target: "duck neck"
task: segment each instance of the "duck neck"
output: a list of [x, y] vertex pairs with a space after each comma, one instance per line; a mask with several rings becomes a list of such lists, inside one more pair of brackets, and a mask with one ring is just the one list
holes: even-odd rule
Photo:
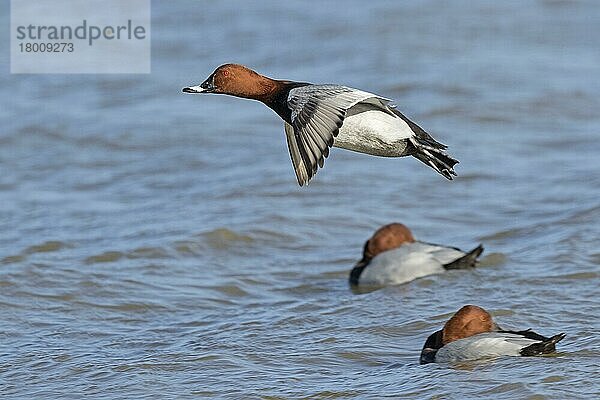
[[280, 81], [275, 80], [261, 75], [257, 73], [253, 79], [252, 86], [248, 86], [243, 88], [237, 95], [239, 97], [258, 100], [266, 104], [274, 95], [280, 87]]
[[263, 93], [260, 97], [252, 97], [255, 99], [260, 101], [270, 108], [286, 122], [292, 125], [291, 116], [291, 110], [288, 102], [288, 98], [291, 90], [298, 87], [309, 85], [309, 83], [269, 79], [271, 78], [265, 78], [271, 82], [265, 82], [266, 87]]

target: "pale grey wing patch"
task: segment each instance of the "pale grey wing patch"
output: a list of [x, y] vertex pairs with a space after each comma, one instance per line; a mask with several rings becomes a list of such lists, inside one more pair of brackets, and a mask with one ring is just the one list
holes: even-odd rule
[[[307, 85], [290, 90], [288, 98], [288, 106], [291, 111], [291, 125], [296, 150], [307, 174], [307, 179], [299, 182], [301, 186], [309, 181], [316, 173], [319, 167], [323, 167], [325, 158], [329, 156], [329, 148], [333, 146], [334, 139], [343, 123], [347, 110], [357, 103], [369, 98], [378, 97], [370, 93], [338, 85]], [[286, 125], [286, 134], [289, 146], [291, 138], [287, 132]], [[292, 160], [295, 168], [297, 163]]]
[[328, 156], [330, 148], [333, 144], [334, 139], [343, 123], [345, 111], [342, 107], [329, 106], [326, 102], [327, 96], [334, 96], [340, 92], [333, 91], [329, 93], [315, 93], [312, 97], [302, 96], [301, 101], [295, 102], [296, 97], [290, 96], [289, 100], [290, 108], [296, 111], [292, 116], [292, 126], [294, 131], [300, 154], [306, 166], [309, 181], [316, 173], [318, 168], [324, 166], [324, 158]]
[[294, 169], [299, 185], [302, 186], [308, 182], [309, 178], [306, 166], [301, 156], [297, 143], [295, 136], [293, 127], [285, 121], [284, 123], [284, 129], [286, 134], [286, 138], [290, 155]]

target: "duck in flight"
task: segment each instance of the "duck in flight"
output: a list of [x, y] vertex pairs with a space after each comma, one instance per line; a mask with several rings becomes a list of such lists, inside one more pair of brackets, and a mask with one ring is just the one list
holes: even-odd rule
[[183, 88], [183, 92], [197, 94], [208, 93], [223, 94], [260, 101], [276, 112], [284, 121], [284, 128], [290, 155], [299, 185], [306, 185], [324, 163], [332, 146], [377, 156], [392, 157], [413, 156], [450, 180], [455, 176], [454, 165], [459, 162], [445, 152], [447, 146], [439, 142], [390, 104], [391, 100], [368, 92], [340, 85], [326, 84], [315, 84], [271, 79], [239, 64], [226, 64], [219, 67], [200, 85]]

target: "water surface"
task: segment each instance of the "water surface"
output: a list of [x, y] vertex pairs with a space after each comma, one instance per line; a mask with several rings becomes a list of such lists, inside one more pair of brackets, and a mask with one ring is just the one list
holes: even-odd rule
[[[600, 9], [594, 1], [416, 2], [218, 2], [153, 2], [152, 75], [9, 75], [6, 41], [1, 41], [0, 117], [0, 390], [8, 398], [241, 398], [530, 398], [591, 398], [598, 394], [600, 237], [600, 46]], [[457, 180], [449, 182], [414, 159], [383, 159], [336, 149], [308, 187], [298, 188], [287, 152], [281, 120], [261, 104], [222, 96], [191, 96], [180, 93], [181, 87], [198, 83], [224, 62], [241, 62], [273, 77], [305, 81], [343, 83], [395, 99], [400, 109], [445, 143], [459, 160]], [[394, 221], [405, 222], [419, 239], [469, 248], [483, 242], [486, 256], [475, 271], [457, 271], [359, 295], [348, 289], [347, 276], [365, 241], [378, 226]], [[488, 308], [502, 326], [533, 328], [544, 334], [567, 333], [557, 356], [448, 365], [418, 365], [421, 344], [460, 306], [471, 303]], [[8, 22], [8, 6], [2, 6], [2, 18]]]

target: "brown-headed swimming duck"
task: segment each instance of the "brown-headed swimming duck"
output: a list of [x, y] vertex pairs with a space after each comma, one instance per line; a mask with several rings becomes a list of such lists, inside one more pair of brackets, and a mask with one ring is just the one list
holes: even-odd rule
[[550, 337], [546, 337], [536, 333], [529, 329], [520, 331], [506, 330], [500, 328], [493, 320], [492, 316], [483, 308], [473, 305], [465, 305], [447, 321], [442, 329], [429, 336], [421, 352], [420, 360], [422, 364], [434, 362], [451, 362], [489, 358], [493, 358], [501, 356], [533, 356], [555, 352], [555, 345], [565, 337], [564, 332]]
[[447, 146], [438, 142], [418, 125], [411, 121], [391, 104], [389, 99], [364, 91], [340, 85], [326, 84], [315, 84], [271, 79], [239, 64], [226, 64], [219, 67], [200, 85], [182, 88], [184, 93], [204, 93], [225, 94], [237, 97], [258, 100], [274, 110], [284, 121], [284, 128], [290, 155], [299, 185], [307, 184], [328, 157], [329, 148], [333, 146], [377, 156], [392, 157], [413, 156], [450, 180], [456, 175], [453, 166], [459, 162], [445, 152]]
[[473, 268], [483, 250], [481, 245], [466, 253], [457, 248], [423, 242], [415, 240], [410, 230], [404, 225], [400, 223], [391, 223], [378, 229], [364, 245], [363, 258], [355, 265], [350, 274], [350, 284], [354, 286], [359, 285], [391, 285], [405, 283], [424, 276], [441, 273], [447, 270]]

